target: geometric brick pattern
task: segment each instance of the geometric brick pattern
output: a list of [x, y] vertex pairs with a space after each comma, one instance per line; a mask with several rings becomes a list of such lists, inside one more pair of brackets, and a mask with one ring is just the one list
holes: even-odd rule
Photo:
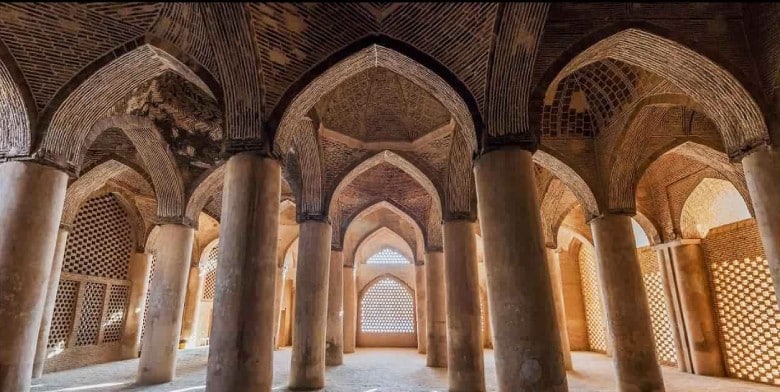
[[79, 287], [79, 283], [74, 280], [60, 280], [55, 302], [55, 308], [52, 318], [48, 344], [48, 348], [64, 349], [68, 342], [72, 328], [74, 319], [74, 315]]
[[407, 258], [395, 250], [390, 248], [384, 248], [367, 259], [366, 264], [408, 264], [411, 262]]
[[124, 210], [113, 195], [108, 194], [103, 196], [92, 198], [82, 205], [76, 217], [73, 231], [68, 238], [63, 266], [63, 271], [76, 274], [117, 279], [126, 279], [129, 257], [133, 249], [133, 242], [132, 229]]
[[761, 256], [756, 257], [731, 260], [715, 260], [710, 264], [711, 282], [720, 323], [720, 335], [726, 356], [727, 369], [730, 376], [758, 382], [780, 385], [780, 314], [767, 260]]
[[103, 303], [106, 290], [106, 284], [101, 283], [87, 282], [84, 296], [83, 305], [81, 312], [76, 344], [78, 346], [89, 345], [98, 343], [98, 337], [103, 310]]
[[676, 350], [662, 282], [657, 258], [655, 250], [649, 247], [646, 247], [637, 249], [646, 293], [651, 317], [651, 322], [655, 340], [657, 357], [660, 364], [670, 366], [676, 366]]
[[209, 251], [208, 256], [202, 271], [206, 273], [206, 275], [204, 279], [202, 300], [207, 301], [213, 301], [215, 293], [217, 271], [216, 264], [218, 260], [219, 250], [219, 246], [216, 245]]
[[107, 312], [104, 318], [103, 326], [104, 332], [102, 343], [116, 342], [121, 340], [129, 297], [129, 286], [117, 285], [112, 285], [108, 303]]
[[590, 350], [603, 353], [607, 351], [607, 330], [605, 312], [602, 304], [601, 295], [601, 286], [594, 251], [591, 246], [585, 244], [581, 247], [579, 259], [582, 283], [582, 292], [585, 303], [586, 318]]
[[215, 269], [207, 274], [204, 280], [203, 296], [201, 300], [208, 301], [213, 301], [215, 293], [215, 287], [217, 274], [217, 270]]
[[360, 331], [364, 333], [415, 333], [414, 297], [408, 288], [396, 278], [390, 277], [382, 277], [372, 284], [365, 292], [361, 300]]

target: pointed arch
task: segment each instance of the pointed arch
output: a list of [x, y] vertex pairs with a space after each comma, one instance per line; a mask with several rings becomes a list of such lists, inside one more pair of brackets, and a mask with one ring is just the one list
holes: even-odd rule
[[398, 252], [405, 257], [410, 264], [414, 264], [415, 256], [415, 252], [411, 244], [404, 238], [393, 230], [384, 226], [376, 229], [364, 237], [360, 242], [356, 248], [353, 260], [359, 260], [363, 263], [371, 256], [383, 247], [389, 247]]
[[211, 168], [206, 172], [202, 174], [200, 178], [197, 182], [188, 198], [185, 210], [185, 215], [189, 221], [197, 224], [199, 215], [211, 198], [222, 189], [224, 180], [225, 169], [226, 167], [225, 162], [220, 162], [219, 164]]
[[571, 192], [575, 195], [579, 203], [586, 212], [586, 219], [590, 219], [599, 215], [600, 211], [599, 205], [596, 198], [589, 185], [580, 174], [567, 163], [555, 156], [552, 151], [541, 145], [533, 156], [533, 162], [548, 170], [564, 184], [568, 187]]
[[[288, 150], [295, 128], [295, 123], [306, 116], [320, 98], [354, 75], [374, 67], [382, 67], [402, 76], [414, 83], [437, 99], [451, 114], [472, 151], [476, 151], [479, 138], [476, 132], [481, 132], [481, 118], [475, 101], [462, 82], [431, 58], [408, 45], [385, 36], [373, 35], [348, 46], [321, 62], [295, 84], [289, 88], [273, 112], [269, 121], [274, 135], [274, 150], [279, 154]], [[425, 65], [415, 61], [423, 58]]]
[[[653, 72], [669, 81], [699, 104], [706, 115], [716, 124], [729, 158], [736, 159], [756, 146], [769, 142], [769, 138], [765, 120], [761, 110], [754, 98], [730, 72], [703, 55], [675, 41], [639, 28], [628, 28], [602, 39], [571, 58], [565, 58], [569, 61], [559, 69], [552, 81], [543, 87], [555, 86], [567, 76], [587, 65], [606, 59], [612, 59]], [[537, 87], [537, 103], [542, 101], [538, 98], [544, 95]]]
[[[90, 64], [61, 88], [43, 112], [39, 127], [41, 131], [40, 156], [66, 170], [77, 172], [85, 152], [89, 145], [85, 142], [88, 134], [84, 130], [92, 129], [100, 119], [114, 114], [114, 106], [137, 86], [166, 72], [175, 72], [213, 98], [218, 99], [211, 87], [217, 84], [204, 68], [193, 69], [186, 65], [195, 63], [187, 58], [184, 62], [167, 51], [149, 43], [143, 38], [138, 38]], [[207, 76], [208, 84], [200, 76]], [[174, 45], [166, 45], [169, 49]]]
[[[370, 169], [382, 163], [387, 163], [396, 167], [403, 171], [411, 177], [431, 196], [432, 200], [428, 222], [418, 222], [419, 227], [424, 228], [426, 244], [429, 242], [437, 242], [436, 239], [442, 237], [433, 232], [438, 227], [440, 231], [442, 216], [442, 206], [440, 189], [432, 182], [428, 176], [413, 164], [394, 152], [388, 150], [384, 150], [366, 159], [354, 167], [337, 181], [337, 185], [328, 201], [328, 215], [332, 218], [336, 218], [335, 203], [332, 202], [338, 199], [341, 193], [360, 175]], [[344, 222], [348, 227], [360, 214], [348, 222]], [[397, 206], [394, 210], [400, 210]]]
[[365, 217], [377, 211], [385, 209], [391, 212], [410, 225], [411, 225], [415, 233], [416, 241], [418, 245], [414, 250], [414, 254], [420, 253], [420, 246], [427, 245], [425, 232], [420, 224], [406, 212], [397, 206], [387, 201], [380, 201], [365, 208], [356, 215], [349, 223], [345, 232], [349, 232], [354, 222], [359, 222]]
[[636, 211], [636, 214], [631, 218], [641, 227], [648, 239], [650, 245], [655, 245], [661, 243], [661, 241], [658, 229], [659, 226], [647, 215], [640, 211]]
[[137, 169], [116, 160], [110, 159], [96, 166], [69, 185], [66, 193], [61, 223], [69, 226], [73, 224], [82, 204], [97, 192], [104, 192], [116, 194], [120, 203], [127, 214], [134, 233], [134, 239], [136, 250], [141, 251], [145, 249], [148, 233], [145, 222], [131, 195], [121, 188], [107, 185], [108, 181], [125, 171], [131, 171], [146, 179]]
[[[161, 219], [174, 221], [184, 217], [185, 207], [185, 192], [183, 180], [179, 171], [177, 163], [163, 139], [159, 130], [149, 118], [125, 115], [104, 118], [96, 122], [91, 129], [85, 136], [83, 151], [87, 150], [89, 145], [102, 133], [107, 130], [113, 128], [121, 129], [135, 147], [152, 181], [158, 203], [158, 215]], [[77, 166], [80, 170], [81, 161], [77, 161]]]
[[704, 238], [712, 228], [738, 221], [751, 218], [746, 201], [730, 181], [713, 178], [702, 178], [686, 199], [680, 211], [680, 228], [683, 238]]
[[11, 54], [2, 42], [0, 42], [0, 158], [24, 157], [31, 154], [33, 139], [33, 132], [37, 115], [35, 104], [28, 86], [21, 72], [17, 66]]
[[206, 275], [215, 269], [217, 264], [218, 258], [213, 257], [214, 249], [218, 249], [219, 242], [219, 238], [215, 238], [204, 247], [202, 251], [198, 262], [198, 266], [200, 270], [199, 274], [202, 277]]

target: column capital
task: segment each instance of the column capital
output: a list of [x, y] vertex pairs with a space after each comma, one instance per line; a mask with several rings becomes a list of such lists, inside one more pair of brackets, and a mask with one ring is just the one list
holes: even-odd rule
[[538, 140], [529, 140], [529, 136], [525, 134], [511, 134], [499, 136], [491, 136], [485, 133], [483, 137], [482, 149], [476, 154], [475, 161], [479, 160], [483, 156], [491, 152], [496, 151], [510, 149], [519, 149], [527, 151], [532, 154], [535, 153], [538, 148], [539, 142]]
[[443, 247], [441, 246], [426, 246], [425, 251], [427, 253], [443, 253]]
[[343, 268], [354, 269], [354, 264], [343, 264]]
[[329, 224], [330, 225], [332, 224], [331, 220], [327, 215], [319, 213], [300, 213], [296, 215], [296, 222], [299, 224], [303, 223], [307, 221], [316, 221]]
[[475, 223], [477, 220], [476, 212], [445, 212], [444, 217], [441, 223], [445, 224], [449, 222], [460, 221], [467, 221], [473, 223]]

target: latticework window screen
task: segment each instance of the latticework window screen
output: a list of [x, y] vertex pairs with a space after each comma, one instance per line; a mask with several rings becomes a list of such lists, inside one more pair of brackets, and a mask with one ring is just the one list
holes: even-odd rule
[[[74, 346], [85, 346], [120, 341], [126, 315], [130, 282], [126, 281], [129, 260], [133, 247], [132, 227], [124, 210], [114, 195], [106, 194], [88, 200], [81, 205], [74, 221], [74, 225], [66, 244], [61, 277], [55, 305], [48, 345], [49, 349], [63, 350]], [[75, 341], [70, 341], [71, 336], [75, 336]]]
[[218, 256], [219, 247], [217, 245], [210, 250], [202, 272], [206, 274], [204, 279], [203, 288], [202, 300], [207, 301], [213, 301], [215, 293], [216, 277], [217, 272], [216, 267]]
[[373, 255], [367, 259], [366, 264], [409, 264], [410, 262], [407, 258], [397, 251], [391, 248], [383, 248], [378, 252]]
[[48, 344], [48, 349], [64, 349], [68, 342], [73, 325], [74, 319], [74, 315], [79, 287], [78, 282], [69, 280], [60, 280], [59, 286], [55, 301], [55, 309], [52, 318]]
[[653, 332], [656, 345], [656, 352], [659, 363], [669, 366], [676, 366], [677, 362], [673, 334], [665, 297], [660, 269], [655, 249], [650, 248], [637, 249], [644, 282], [650, 313]]
[[80, 208], [75, 220], [73, 230], [68, 237], [62, 271], [76, 274], [117, 279], [127, 279], [127, 275], [129, 258], [133, 248], [132, 229], [125, 212], [113, 195], [107, 195], [93, 198], [84, 203]]
[[601, 297], [600, 284], [594, 251], [591, 246], [583, 245], [580, 250], [579, 259], [581, 273], [582, 289], [583, 298], [585, 306], [589, 346], [592, 351], [602, 352], [606, 352], [607, 348], [607, 333], [605, 312], [602, 303]]
[[414, 300], [413, 295], [405, 285], [393, 277], [381, 277], [367, 288], [361, 300], [361, 315], [360, 320], [361, 332], [368, 333], [415, 333], [414, 315]]
[[719, 317], [721, 339], [725, 349], [727, 368], [731, 376], [758, 382], [780, 385], [780, 322], [780, 314], [777, 309], [777, 301], [767, 260], [762, 256], [738, 260], [719, 260], [710, 264], [711, 282], [715, 296], [716, 307]]

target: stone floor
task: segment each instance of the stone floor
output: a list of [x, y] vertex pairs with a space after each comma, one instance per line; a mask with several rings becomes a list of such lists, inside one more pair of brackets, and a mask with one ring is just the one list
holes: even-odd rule
[[[326, 379], [328, 386], [324, 391], [340, 392], [446, 392], [446, 370], [425, 367], [425, 356], [408, 349], [360, 349], [357, 353], [345, 355], [345, 365], [328, 369]], [[32, 392], [101, 391], [154, 391], [183, 392], [204, 390], [207, 355], [207, 348], [200, 348], [180, 351], [176, 380], [171, 383], [148, 387], [133, 386], [138, 360], [122, 361], [48, 374], [33, 382]], [[615, 391], [614, 376], [611, 359], [599, 354], [578, 352], [573, 354], [575, 371], [568, 373], [570, 391]], [[780, 388], [771, 386], [728, 379], [703, 377], [686, 374], [670, 368], [663, 368], [667, 392], [698, 391], [716, 392], [735, 391], [745, 392], [756, 391], [780, 392]], [[290, 365], [290, 348], [276, 351], [274, 358], [275, 391], [285, 391]], [[495, 366], [492, 350], [486, 350], [485, 361], [488, 391], [496, 391]]]

